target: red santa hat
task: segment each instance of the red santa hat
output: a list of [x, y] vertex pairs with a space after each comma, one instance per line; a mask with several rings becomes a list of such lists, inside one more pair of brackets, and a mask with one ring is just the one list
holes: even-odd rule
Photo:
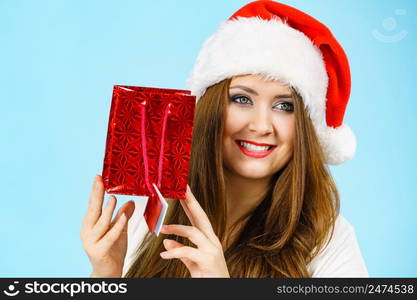
[[250, 74], [258, 74], [270, 79], [276, 79], [294, 88], [301, 96], [314, 126], [325, 155], [326, 163], [335, 165], [340, 164], [352, 158], [356, 150], [356, 140], [351, 128], [342, 122], [350, 94], [351, 81], [349, 64], [344, 50], [327, 27], [312, 17], [292, 7], [272, 1], [263, 0], [250, 3], [241, 8], [226, 21], [220, 25], [219, 29], [204, 42], [188, 81], [188, 87], [198, 100], [205, 92], [207, 88], [227, 78], [239, 75]]

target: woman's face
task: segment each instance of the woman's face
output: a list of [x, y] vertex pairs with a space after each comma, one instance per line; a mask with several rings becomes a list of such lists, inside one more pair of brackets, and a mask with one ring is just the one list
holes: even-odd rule
[[293, 143], [295, 136], [295, 128], [294, 105], [290, 88], [277, 81], [267, 81], [256, 75], [245, 75], [232, 78], [229, 90], [229, 102], [227, 108], [225, 123], [223, 147], [224, 164], [227, 170], [235, 175], [247, 178], [256, 179], [268, 177], [280, 170], [289, 160], [293, 152]]

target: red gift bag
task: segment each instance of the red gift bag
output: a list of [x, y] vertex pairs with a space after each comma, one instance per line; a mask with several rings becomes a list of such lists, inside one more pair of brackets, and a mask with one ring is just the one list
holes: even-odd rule
[[185, 199], [186, 186], [188, 181], [188, 171], [190, 156], [195, 104], [195, 96], [190, 96], [190, 91], [169, 89], [115, 85], [113, 90], [102, 175], [105, 188], [107, 193], [141, 196], [149, 196], [144, 215], [150, 231], [153, 232], [160, 217], [162, 205], [154, 187], [155, 185], [164, 198]]

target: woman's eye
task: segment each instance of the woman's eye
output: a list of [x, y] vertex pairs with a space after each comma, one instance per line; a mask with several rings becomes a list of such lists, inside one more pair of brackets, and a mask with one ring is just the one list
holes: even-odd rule
[[248, 97], [241, 95], [236, 95], [238, 96], [233, 96], [231, 97], [231, 101], [232, 101], [239, 104], [250, 104], [252, 103], [250, 99]]
[[285, 111], [290, 112], [294, 111], [294, 107], [293, 103], [287, 102], [281, 102], [277, 104], [274, 106], [274, 110], [276, 108], [280, 110], [284, 110]]

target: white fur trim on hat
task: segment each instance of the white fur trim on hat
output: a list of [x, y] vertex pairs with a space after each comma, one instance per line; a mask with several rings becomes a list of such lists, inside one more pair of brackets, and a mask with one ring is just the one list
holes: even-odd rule
[[[237, 19], [229, 20], [221, 24], [218, 30], [205, 41], [201, 50], [197, 57], [195, 65], [187, 82], [188, 87], [198, 100], [205, 92], [207, 88], [227, 78], [239, 75], [250, 74], [257, 74], [262, 75], [269, 79], [276, 79], [294, 88], [301, 96], [317, 132], [319, 127], [326, 128], [325, 123], [326, 98], [328, 83], [328, 77], [321, 52], [305, 34], [289, 26], [279, 19], [265, 20], [258, 17], [244, 18], [239, 16]], [[346, 151], [353, 147], [349, 146], [343, 152], [332, 148], [346, 145], [338, 142], [346, 138], [345, 129], [337, 129], [332, 131], [330, 127], [328, 130], [321, 129], [319, 136], [324, 147], [326, 155], [330, 155], [328, 163], [344, 161], [348, 157], [352, 157]]]

